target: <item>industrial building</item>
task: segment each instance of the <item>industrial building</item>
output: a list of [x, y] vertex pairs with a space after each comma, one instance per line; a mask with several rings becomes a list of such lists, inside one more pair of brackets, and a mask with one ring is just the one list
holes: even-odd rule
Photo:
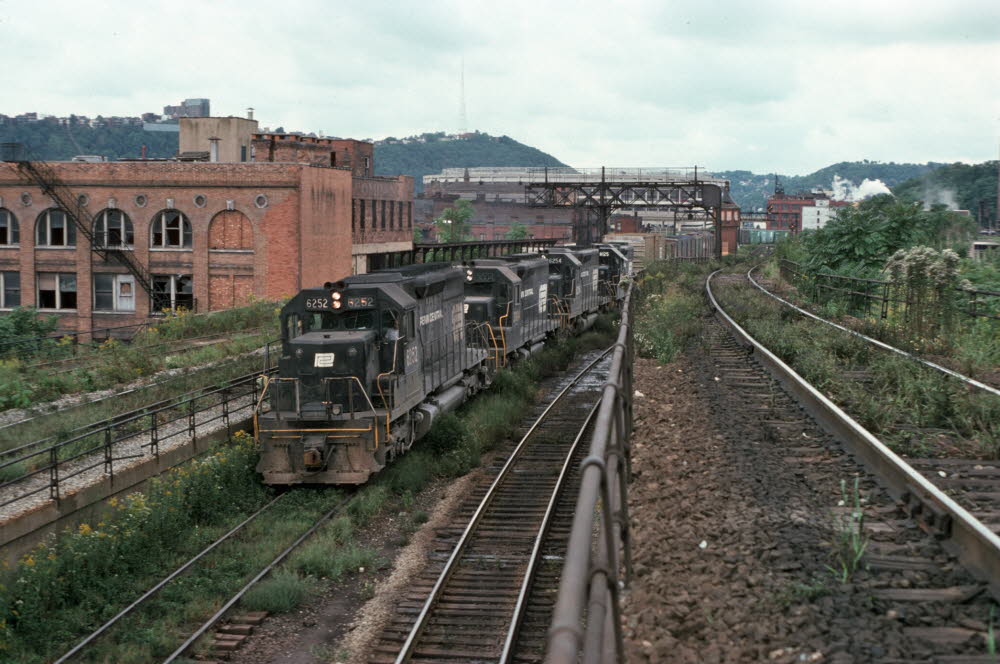
[[[181, 153], [176, 160], [145, 160], [93, 163], [69, 162], [24, 163], [7, 154], [0, 173], [0, 310], [28, 304], [59, 317], [61, 330], [69, 331], [126, 326], [175, 307], [202, 312], [238, 306], [253, 297], [276, 298], [291, 295], [302, 288], [367, 270], [369, 254], [412, 247], [412, 177], [375, 177], [371, 143], [256, 132], [256, 121], [245, 118], [184, 118], [181, 122]], [[67, 207], [91, 225], [83, 231], [74, 224]]]

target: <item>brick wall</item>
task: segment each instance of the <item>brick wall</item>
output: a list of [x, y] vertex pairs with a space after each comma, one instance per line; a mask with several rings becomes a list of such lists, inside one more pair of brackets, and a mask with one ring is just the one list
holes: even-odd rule
[[[278, 163], [216, 163], [146, 162], [78, 163], [61, 162], [48, 164], [75, 195], [87, 195], [92, 216], [109, 207], [124, 212], [132, 222], [134, 237], [132, 258], [156, 275], [191, 275], [198, 311], [213, 310], [244, 303], [251, 293], [263, 299], [292, 295], [306, 284], [338, 279], [351, 273], [351, 173], [347, 170]], [[18, 247], [0, 247], [0, 271], [20, 271], [22, 305], [37, 304], [36, 274], [52, 272], [77, 276], [77, 310], [56, 312], [64, 330], [132, 324], [147, 319], [151, 300], [141, 288], [135, 288], [135, 312], [94, 312], [93, 273], [128, 274], [118, 263], [102, 261], [79, 232], [75, 248], [35, 247], [35, 219], [53, 205], [39, 188], [25, 184], [12, 164], [0, 163], [0, 207], [10, 210], [21, 226]], [[191, 225], [192, 247], [182, 249], [150, 248], [153, 219], [165, 208], [182, 212]]]

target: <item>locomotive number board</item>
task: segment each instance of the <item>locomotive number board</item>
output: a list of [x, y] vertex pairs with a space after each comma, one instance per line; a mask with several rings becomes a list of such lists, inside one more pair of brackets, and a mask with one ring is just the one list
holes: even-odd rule
[[[305, 309], [312, 311], [323, 311], [340, 308], [333, 305], [337, 300], [331, 297], [316, 297], [305, 299]], [[363, 308], [371, 308], [375, 306], [375, 296], [364, 296], [362, 297], [349, 297], [341, 300], [346, 308], [350, 309]]]

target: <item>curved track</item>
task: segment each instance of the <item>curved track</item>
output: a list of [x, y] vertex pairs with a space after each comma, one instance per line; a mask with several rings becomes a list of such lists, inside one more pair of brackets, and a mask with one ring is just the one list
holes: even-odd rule
[[[909, 460], [913, 465], [896, 454], [750, 335], [727, 314], [711, 290], [716, 271], [706, 281], [706, 292], [710, 302], [739, 344], [748, 351], [737, 352], [765, 367], [798, 402], [828, 431], [836, 435], [855, 456], [878, 478], [895, 500], [902, 504], [923, 529], [947, 540], [948, 545], [968, 569], [988, 583], [994, 596], [1000, 598], [1000, 520], [1000, 464], [962, 459]], [[722, 279], [744, 279], [735, 275], [721, 275]], [[974, 507], [970, 510], [960, 505], [958, 499]], [[762, 376], [750, 376], [747, 380], [760, 381]], [[938, 470], [947, 466], [951, 472]]]
[[1000, 389], [964, 375], [957, 372], [881, 341], [865, 335], [851, 329], [818, 316], [771, 292], [753, 278], [752, 273], [759, 266], [755, 266], [748, 271], [746, 276], [749, 282], [762, 292], [777, 301], [789, 307], [802, 315], [861, 339], [875, 346], [902, 356], [950, 376], [972, 387], [1000, 396]]

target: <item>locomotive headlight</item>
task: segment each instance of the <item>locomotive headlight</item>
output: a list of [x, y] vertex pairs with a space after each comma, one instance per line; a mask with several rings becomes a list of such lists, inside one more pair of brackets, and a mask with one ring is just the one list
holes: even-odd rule
[[340, 292], [333, 292], [331, 296], [333, 300], [338, 301], [341, 299], [342, 295]]
[[300, 360], [303, 356], [303, 349], [299, 348], [295, 350], [295, 357]]
[[467, 281], [472, 281], [473, 279], [473, 270], [467, 268], [466, 273], [466, 277]]
[[332, 304], [332, 305], [334, 309], [338, 309], [342, 307], [342, 302], [339, 300], [334, 300]]
[[356, 357], [358, 353], [358, 349], [354, 347], [350, 347], [347, 351], [348, 358], [349, 357]]

